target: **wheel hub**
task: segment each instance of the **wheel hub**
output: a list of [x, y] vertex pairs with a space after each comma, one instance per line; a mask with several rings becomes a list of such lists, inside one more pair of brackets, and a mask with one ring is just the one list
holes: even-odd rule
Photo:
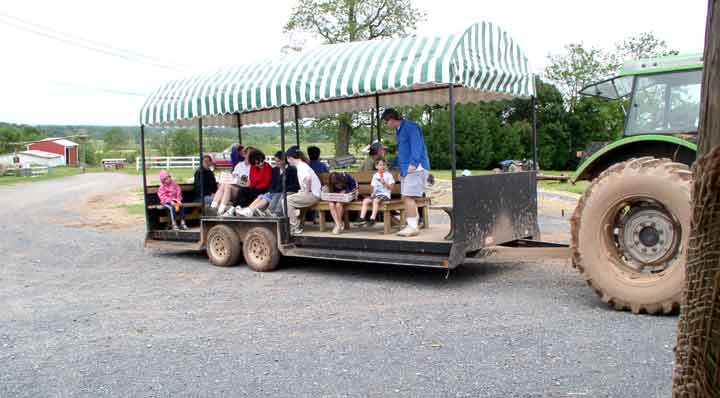
[[212, 240], [210, 245], [211, 249], [216, 256], [222, 258], [227, 256], [228, 255], [225, 242], [223, 241], [225, 240], [218, 236], [214, 236]]
[[[661, 263], [671, 258], [677, 251], [677, 241], [676, 224], [663, 210], [651, 207], [638, 207], [628, 212], [624, 218], [620, 230], [620, 243], [627, 257], [637, 263], [642, 267], [660, 266], [660, 271], [664, 268]], [[659, 269], [650, 269], [654, 272]]]

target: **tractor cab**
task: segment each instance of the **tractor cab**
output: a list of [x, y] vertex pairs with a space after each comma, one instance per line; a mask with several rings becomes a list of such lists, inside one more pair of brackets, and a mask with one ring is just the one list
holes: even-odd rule
[[582, 89], [580, 94], [608, 99], [624, 99], [623, 106], [626, 116], [624, 131], [625, 137], [647, 134], [674, 135], [696, 135], [698, 130], [702, 76], [702, 54], [636, 60], [625, 63], [618, 76], [593, 84]]

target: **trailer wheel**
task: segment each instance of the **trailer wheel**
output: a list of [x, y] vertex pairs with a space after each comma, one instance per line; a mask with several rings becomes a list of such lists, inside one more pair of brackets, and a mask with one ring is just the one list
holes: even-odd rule
[[266, 272], [274, 270], [278, 265], [280, 257], [277, 241], [277, 236], [267, 228], [261, 227], [255, 227], [248, 231], [243, 242], [243, 255], [248, 266], [255, 271], [260, 272]]
[[646, 312], [650, 314], [675, 312], [679, 307], [685, 278], [686, 254], [689, 239], [691, 212], [691, 173], [686, 165], [665, 159], [645, 157], [613, 165], [596, 178], [581, 198], [571, 220], [573, 263], [588, 283], [605, 302], [620, 310], [630, 309], [634, 313]]
[[240, 244], [240, 240], [237, 234], [233, 229], [226, 225], [214, 225], [209, 231], [206, 247], [207, 253], [211, 263], [217, 266], [224, 267], [232, 266], [237, 264], [241, 254]]

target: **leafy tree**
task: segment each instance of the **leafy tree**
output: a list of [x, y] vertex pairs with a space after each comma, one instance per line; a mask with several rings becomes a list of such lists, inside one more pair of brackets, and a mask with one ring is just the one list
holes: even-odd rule
[[546, 78], [557, 84], [565, 99], [571, 112], [574, 110], [580, 91], [583, 87], [607, 77], [613, 70], [613, 66], [609, 56], [603, 50], [593, 47], [587, 48], [582, 44], [570, 44], [565, 46], [565, 53], [552, 55], [549, 56], [551, 63], [545, 70]]
[[0, 153], [10, 152], [16, 150], [25, 150], [25, 145], [31, 142], [46, 138], [46, 134], [42, 131], [34, 127], [23, 125], [0, 123]]
[[195, 130], [187, 129], [180, 129], [171, 133], [171, 140], [170, 142], [171, 152], [173, 156], [192, 156], [198, 154], [198, 135]]
[[[417, 24], [425, 18], [425, 14], [413, 6], [411, 0], [299, 0], [290, 17], [284, 29], [286, 33], [303, 32], [321, 37], [324, 42], [330, 44], [387, 38], [403, 36], [416, 29]], [[350, 141], [354, 131], [360, 126], [354, 124], [353, 116], [346, 114], [341, 114], [334, 118], [337, 124], [335, 144], [335, 155], [343, 155], [349, 152]]]
[[122, 129], [117, 127], [113, 127], [105, 133], [103, 139], [104, 145], [104, 149], [107, 151], [120, 149], [126, 146], [129, 142], [130, 138], [128, 134]]
[[653, 32], [643, 32], [636, 36], [632, 36], [623, 40], [615, 44], [615, 51], [611, 58], [612, 67], [618, 71], [625, 61], [662, 56], [677, 55], [678, 51], [669, 48], [665, 40], [657, 38]]
[[82, 153], [84, 158], [84, 163], [88, 165], [96, 165], [100, 162], [100, 157], [98, 154], [97, 148], [91, 140], [87, 140], [84, 146]]
[[[169, 156], [172, 154], [172, 150], [171, 146], [172, 142], [172, 132], [164, 131], [154, 134], [149, 137], [150, 145], [151, 149], [155, 151], [154, 155], [159, 156]], [[148, 153], [147, 156], [153, 156]]]

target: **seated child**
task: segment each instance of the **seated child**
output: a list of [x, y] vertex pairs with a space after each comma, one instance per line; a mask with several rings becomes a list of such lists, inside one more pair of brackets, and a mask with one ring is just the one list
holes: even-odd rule
[[160, 202], [169, 212], [171, 219], [170, 227], [174, 230], [180, 229], [184, 230], [188, 229], [184, 220], [185, 212], [182, 202], [182, 192], [180, 186], [173, 180], [171, 175], [166, 171], [164, 170], [159, 173], [159, 177], [161, 182], [157, 192]]
[[[378, 171], [372, 176], [371, 184], [373, 191], [370, 198], [363, 199], [360, 217], [361, 220], [357, 223], [357, 226], [370, 226], [374, 225], [376, 219], [379, 206], [382, 201], [389, 201], [391, 197], [392, 186], [395, 182], [391, 172], [385, 172], [387, 164], [385, 160], [380, 159], [375, 162], [375, 169]], [[368, 219], [367, 215], [368, 207], [372, 202], [372, 213]]]
[[[329, 177], [329, 184], [327, 190], [332, 193], [349, 193], [355, 191], [357, 188], [357, 183], [351, 175], [344, 172], [332, 172]], [[337, 202], [329, 202], [330, 211], [335, 224], [333, 231], [333, 234], [340, 234], [345, 228], [344, 221], [345, 203]]]

